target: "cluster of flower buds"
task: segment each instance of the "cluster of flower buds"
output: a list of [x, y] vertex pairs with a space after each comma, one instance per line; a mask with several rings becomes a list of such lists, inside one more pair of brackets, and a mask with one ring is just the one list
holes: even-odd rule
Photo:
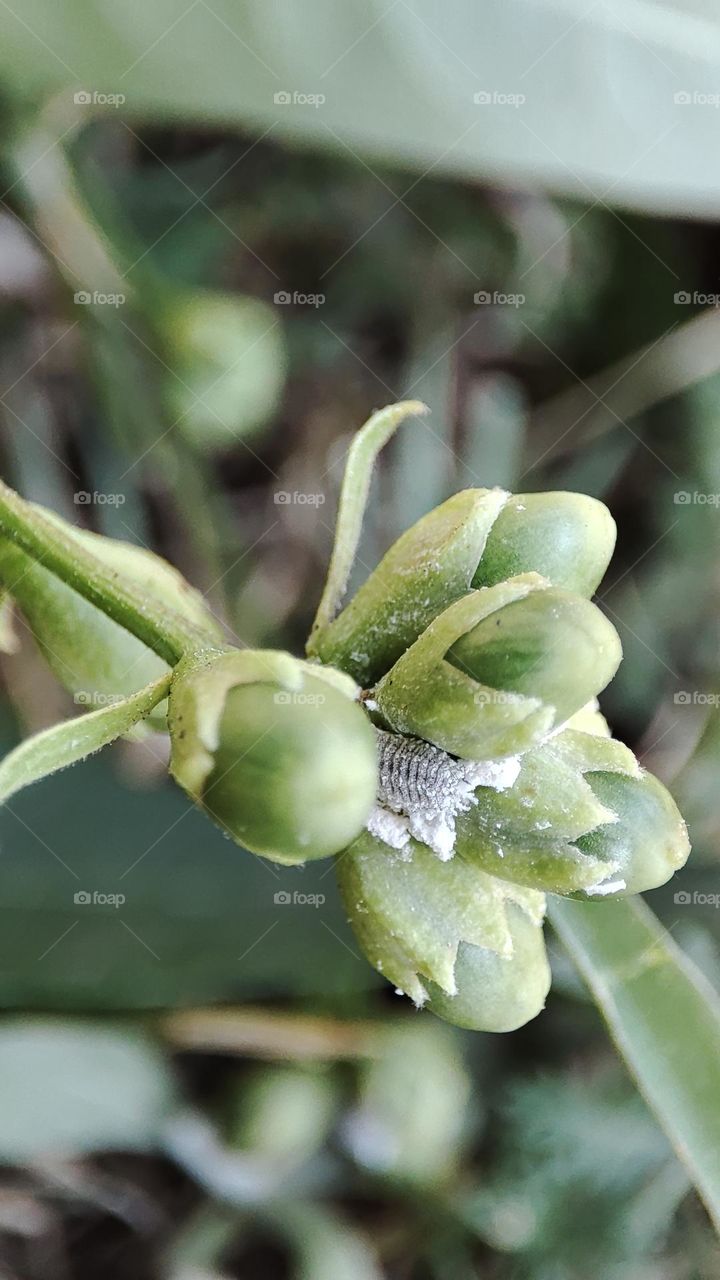
[[[628, 749], [612, 739], [596, 702], [622, 658], [618, 635], [592, 599], [614, 549], [615, 525], [603, 503], [571, 492], [512, 495], [498, 489], [469, 489], [453, 496], [402, 535], [342, 611], [336, 611], [357, 544], [372, 460], [400, 418], [419, 408], [409, 403], [374, 416], [351, 448], [328, 581], [304, 661], [278, 651], [237, 650], [224, 644], [202, 599], [161, 559], [127, 545], [80, 532], [45, 514], [43, 538], [55, 529], [94, 556], [109, 578], [99, 595], [71, 585], [30, 553], [34, 538], [0, 540], [0, 579], [18, 602], [50, 666], [70, 690], [127, 697], [128, 716], [98, 711], [95, 745], [104, 745], [155, 704], [156, 721], [170, 728], [172, 776], [241, 847], [287, 865], [337, 854], [338, 880], [351, 924], [370, 962], [414, 1002], [461, 1026], [501, 1032], [521, 1025], [542, 1009], [551, 979], [542, 935], [546, 893], [603, 901], [660, 886], [685, 862], [689, 849], [685, 826], [666, 788], [642, 769]], [[168, 653], [142, 642], [145, 600], [164, 608], [181, 625], [170, 683]], [[49, 772], [47, 742], [37, 754], [25, 743], [0, 769], [0, 793]], [[135, 636], [102, 611], [117, 579], [146, 593], [134, 607]], [[148, 703], [141, 686], [156, 680]]]
[[509, 495], [499, 490], [466, 490], [432, 511], [399, 539], [344, 610], [328, 626], [315, 644], [315, 655], [370, 686], [365, 704], [376, 725], [380, 744], [379, 797], [366, 831], [338, 859], [337, 870], [348, 915], [367, 957], [396, 987], [454, 1024], [493, 1031], [513, 1030], [543, 1008], [550, 980], [542, 932], [546, 892], [601, 901], [663, 884], [686, 860], [689, 850], [685, 825], [666, 788], [640, 767], [629, 749], [612, 739], [595, 699], [616, 672], [621, 656], [620, 638], [591, 599], [614, 548], [615, 526], [604, 505], [579, 493]]

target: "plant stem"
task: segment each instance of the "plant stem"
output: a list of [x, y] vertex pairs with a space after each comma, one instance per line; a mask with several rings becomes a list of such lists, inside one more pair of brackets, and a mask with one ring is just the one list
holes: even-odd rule
[[214, 639], [179, 613], [163, 604], [130, 579], [107, 567], [90, 552], [43, 515], [42, 510], [27, 502], [0, 480], [0, 534], [14, 541], [26, 553], [96, 607], [148, 646], [170, 665], [174, 665], [185, 653], [218, 645]]

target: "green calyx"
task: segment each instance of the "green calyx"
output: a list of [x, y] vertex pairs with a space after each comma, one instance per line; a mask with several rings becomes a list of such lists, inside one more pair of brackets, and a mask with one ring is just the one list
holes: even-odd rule
[[686, 861], [689, 851], [686, 828], [667, 790], [641, 767], [625, 746], [607, 737], [568, 729], [520, 757], [518, 775], [512, 786], [502, 791], [478, 786], [474, 805], [458, 817], [456, 849], [461, 855], [492, 874], [547, 892], [585, 897], [590, 900], [645, 891], [661, 885]]
[[[453, 1023], [483, 1030], [500, 1031], [513, 1029], [541, 1011], [549, 986], [549, 974], [542, 933], [545, 904], [543, 894], [491, 877], [460, 856], [443, 863], [425, 846], [415, 841], [400, 853], [366, 832], [336, 862], [340, 888], [353, 929], [370, 962], [401, 991]], [[478, 965], [484, 977], [476, 984], [472, 972]]]
[[436, 619], [379, 683], [374, 695], [380, 717], [394, 731], [422, 737], [454, 755], [479, 760], [514, 755], [530, 749], [581, 708], [608, 684], [620, 661], [621, 646], [614, 628], [593, 603], [552, 586], [537, 574], [530, 573], [462, 597]]
[[172, 746], [171, 771], [176, 780], [238, 844], [283, 864], [295, 864], [337, 853], [360, 833], [374, 803], [377, 781], [375, 735], [367, 717], [354, 700], [357, 690], [349, 677], [307, 664], [279, 651], [228, 651], [182, 662], [174, 675], [170, 696], [168, 720]]
[[615, 523], [603, 504], [582, 494], [562, 493], [511, 495], [500, 489], [469, 489], [458, 493], [428, 514], [398, 539], [348, 605], [313, 642], [312, 654], [347, 671], [367, 688], [383, 676], [441, 612], [474, 587], [489, 586], [531, 571], [539, 573], [555, 586], [587, 597], [593, 594], [607, 567], [615, 542]]

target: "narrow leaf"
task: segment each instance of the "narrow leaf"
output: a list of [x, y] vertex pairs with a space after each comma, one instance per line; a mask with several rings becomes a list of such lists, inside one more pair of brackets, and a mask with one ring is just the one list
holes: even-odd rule
[[586, 982], [636, 1083], [690, 1174], [717, 1228], [720, 1222], [720, 998], [641, 899], [635, 898], [603, 904], [589, 904], [552, 899], [549, 908], [550, 919]]
[[4, 802], [16, 792], [48, 775], [77, 762], [106, 745], [128, 731], [148, 714], [168, 694], [172, 672], [167, 673], [131, 696], [89, 713], [54, 726], [29, 738], [8, 754], [0, 764], [0, 802]]
[[346, 589], [360, 538], [362, 523], [367, 502], [373, 465], [378, 454], [404, 419], [411, 415], [422, 415], [429, 411], [421, 401], [404, 401], [377, 411], [356, 435], [349, 449], [340, 495], [334, 542], [327, 578], [308, 642], [308, 653], [314, 653], [314, 642], [334, 618]]

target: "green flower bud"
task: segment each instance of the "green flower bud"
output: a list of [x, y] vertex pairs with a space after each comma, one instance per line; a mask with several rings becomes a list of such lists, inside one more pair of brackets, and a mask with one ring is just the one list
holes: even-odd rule
[[177, 428], [200, 448], [208, 450], [225, 449], [262, 427], [275, 410], [285, 382], [285, 350], [281, 331], [270, 306], [253, 297], [207, 290], [196, 290], [173, 294], [154, 319], [169, 347], [174, 376], [168, 378], [168, 399]]
[[473, 587], [489, 586], [526, 572], [535, 571], [555, 585], [588, 598], [594, 594], [607, 568], [615, 546], [616, 526], [610, 513], [603, 503], [586, 495], [560, 491], [511, 495], [499, 513], [491, 531], [472, 583]]
[[233, 839], [250, 850], [287, 865], [338, 853], [360, 833], [374, 804], [377, 781], [375, 734], [366, 714], [354, 700], [357, 689], [348, 677], [274, 651], [232, 651], [182, 661], [176, 670], [170, 694], [168, 720], [172, 744], [171, 771], [178, 782]]
[[491, 950], [463, 943], [459, 949], [455, 972], [457, 989], [455, 996], [450, 996], [431, 982], [428, 986], [428, 1009], [446, 1021], [467, 1029], [502, 1033], [516, 1030], [542, 1012], [551, 982], [551, 973], [546, 954], [542, 930], [520, 908], [510, 906], [507, 913], [512, 943], [512, 955], [506, 958]]
[[650, 773], [640, 769], [638, 778], [597, 771], [586, 775], [594, 794], [615, 815], [614, 819], [579, 838], [576, 843], [583, 852], [612, 866], [613, 870], [604, 882], [573, 895], [590, 899], [599, 895], [627, 896], [654, 888], [666, 883], [687, 860], [690, 850], [686, 824], [667, 789]]
[[547, 892], [587, 897], [624, 896], [663, 884], [686, 859], [689, 851], [685, 827], [672, 800], [660, 783], [641, 768], [628, 748], [609, 738], [568, 729], [520, 758], [517, 779], [502, 792], [483, 785], [475, 790], [476, 803], [456, 818], [456, 850], [488, 873]]
[[364, 832], [336, 862], [340, 888], [352, 927], [369, 961], [403, 993], [457, 1025], [497, 1031], [513, 1029], [540, 1012], [550, 983], [542, 933], [545, 903], [543, 895], [489, 876], [458, 855], [443, 863], [425, 846], [413, 840], [400, 852]]
[[380, 682], [375, 693], [376, 707], [387, 725], [397, 732], [421, 737], [453, 754], [469, 759], [488, 759], [521, 753], [536, 745], [604, 688], [616, 671], [621, 655], [620, 641], [610, 621], [588, 600], [549, 586], [539, 575], [529, 574], [471, 593], [451, 606], [437, 618]]
[[[128, 696], [162, 675], [169, 667], [153, 651], [24, 552], [11, 540], [0, 539], [0, 577], [18, 604], [43, 657], [60, 683], [81, 703], [91, 706]], [[218, 639], [221, 635], [201, 596], [174, 568], [154, 553], [125, 542], [78, 529], [43, 508], [44, 519], [51, 521], [105, 564], [153, 594], [159, 600]], [[164, 705], [153, 712], [149, 720], [161, 728], [164, 724]]]
[[378, 681], [443, 610], [474, 587], [492, 585], [508, 577], [531, 571], [542, 573], [553, 585], [590, 596], [600, 581], [614, 548], [615, 524], [603, 504], [584, 495], [568, 493], [509, 495], [501, 489], [468, 489], [457, 494], [422, 518], [399, 538], [347, 606], [313, 643], [313, 655], [346, 671], [367, 688]]

